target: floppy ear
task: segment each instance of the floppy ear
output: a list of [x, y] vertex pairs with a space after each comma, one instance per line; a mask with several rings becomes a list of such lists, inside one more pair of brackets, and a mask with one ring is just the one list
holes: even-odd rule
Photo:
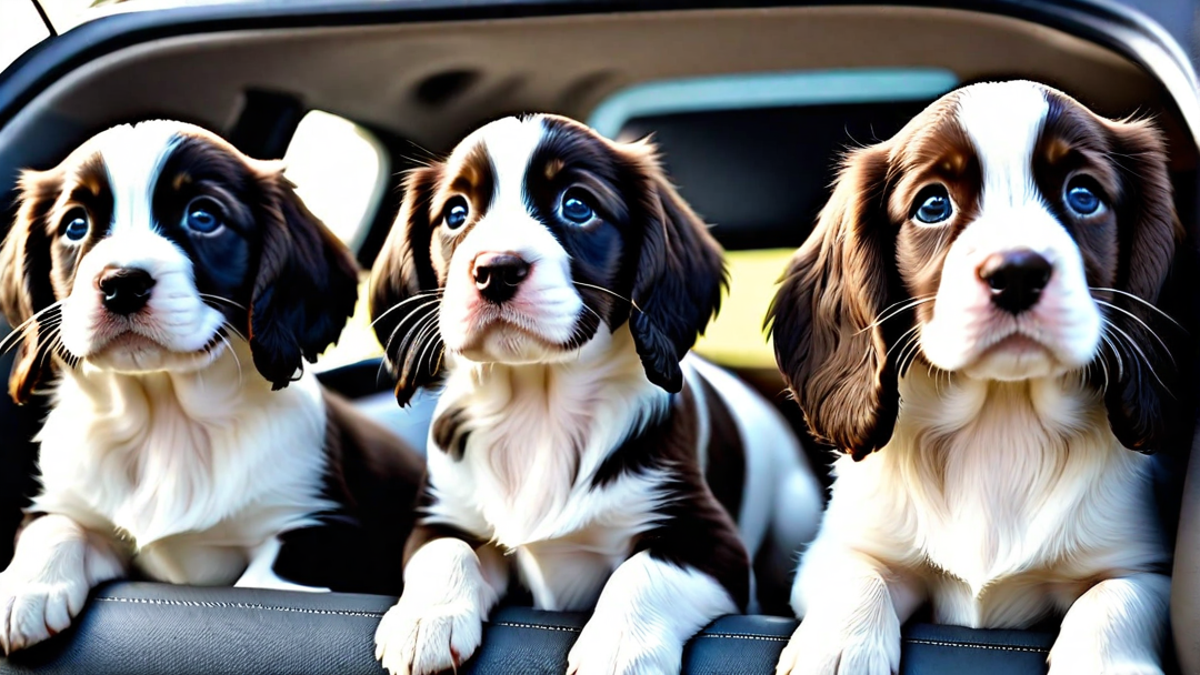
[[895, 242], [886, 214], [887, 150], [881, 145], [854, 151], [845, 161], [830, 201], [823, 209], [815, 227], [786, 270], [767, 317], [778, 364], [815, 437], [861, 459], [890, 441], [899, 404], [896, 369], [887, 351], [904, 330], [899, 320], [876, 325], [877, 316], [894, 301], [900, 287], [895, 266]]
[[252, 289], [249, 322], [249, 340], [255, 366], [275, 390], [285, 387], [297, 377], [305, 359], [312, 363], [326, 347], [336, 342], [347, 320], [353, 313], [357, 297], [358, 267], [347, 248], [306, 207], [276, 165], [260, 178], [263, 191], [262, 241], [258, 268]]
[[645, 221], [631, 297], [635, 303], [629, 322], [636, 348], [650, 382], [672, 393], [682, 390], [681, 361], [719, 309], [722, 289], [727, 282], [721, 248], [709, 233], [703, 222], [670, 184], [658, 163], [652, 144], [642, 142], [626, 146], [639, 180], [638, 192], [643, 200], [641, 208]]
[[[49, 346], [45, 328], [40, 320], [30, 320], [39, 312], [51, 306], [55, 301], [51, 278], [50, 237], [46, 221], [61, 186], [61, 176], [56, 172], [40, 172], [26, 171], [21, 176], [18, 187], [18, 211], [14, 222], [0, 249], [0, 308], [14, 332], [3, 339], [6, 348], [11, 341], [20, 341], [9, 378], [9, 394], [16, 404], [24, 404], [40, 384], [48, 380], [52, 374], [52, 359], [45, 353]], [[49, 320], [53, 311], [38, 318]]]
[[396, 380], [395, 395], [400, 406], [407, 405], [416, 390], [432, 383], [441, 371], [441, 359], [424, 349], [432, 337], [423, 340], [417, 331], [438, 331], [439, 284], [429, 256], [431, 237], [435, 216], [431, 212], [431, 200], [441, 174], [440, 165], [415, 169], [407, 175], [404, 185], [405, 195], [397, 218], [372, 269], [370, 286], [371, 314], [378, 340], [385, 348], [385, 357]]
[[1124, 447], [1150, 453], [1160, 448], [1175, 429], [1181, 410], [1179, 381], [1181, 373], [1190, 372], [1190, 363], [1182, 362], [1195, 351], [1194, 338], [1167, 316], [1186, 317], [1179, 310], [1194, 287], [1182, 278], [1193, 273], [1196, 257], [1187, 255], [1187, 248], [1177, 245], [1185, 236], [1175, 209], [1163, 138], [1149, 122], [1108, 122], [1113, 147], [1110, 158], [1119, 165], [1120, 194], [1114, 205], [1118, 221], [1120, 258], [1115, 293], [1110, 302], [1120, 309], [1107, 314], [1106, 319], [1116, 330], [1121, 343], [1133, 350], [1122, 349], [1123, 357], [1105, 349], [1106, 368], [1110, 378], [1105, 394], [1110, 426]]

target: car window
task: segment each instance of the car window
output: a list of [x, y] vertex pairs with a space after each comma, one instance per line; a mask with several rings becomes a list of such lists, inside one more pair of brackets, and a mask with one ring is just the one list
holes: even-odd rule
[[316, 215], [353, 250], [357, 249], [375, 217], [375, 211], [386, 188], [390, 167], [387, 152], [368, 130], [348, 120], [323, 111], [310, 111], [300, 122], [284, 156], [287, 177], [296, 185], [297, 192], [311, 211]]
[[[369, 131], [351, 121], [324, 111], [310, 111], [301, 121], [285, 154], [286, 175], [296, 186], [297, 192], [310, 210], [353, 250], [357, 250], [374, 219], [386, 186], [391, 168], [386, 150]], [[336, 345], [322, 355], [316, 367], [323, 370], [378, 356], [382, 353], [370, 325], [367, 304], [367, 275], [364, 271], [360, 285], [359, 300], [355, 312]]]
[[595, 107], [588, 122], [602, 134], [624, 141], [651, 135], [662, 154], [665, 167], [681, 194], [712, 227], [712, 232], [725, 248], [730, 285], [719, 314], [696, 344], [697, 351], [719, 363], [742, 368], [775, 368], [773, 351], [762, 325], [779, 279], [793, 253], [814, 222], [836, 171], [836, 156], [846, 149], [888, 137], [928, 102], [957, 85], [957, 77], [947, 70], [926, 68], [893, 68], [746, 74], [650, 82], [616, 92]]

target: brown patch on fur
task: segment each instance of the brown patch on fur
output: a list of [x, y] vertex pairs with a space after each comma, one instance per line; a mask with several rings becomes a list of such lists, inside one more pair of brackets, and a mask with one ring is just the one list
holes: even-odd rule
[[326, 523], [321, 527], [286, 533], [282, 538], [285, 545], [274, 570], [282, 576], [297, 583], [347, 592], [399, 595], [403, 588], [402, 560], [405, 544], [415, 521], [417, 500], [425, 469], [423, 458], [394, 434], [358, 411], [350, 402], [335, 394], [325, 391], [326, 421], [325, 453], [327, 457], [324, 496], [340, 505], [337, 520]]
[[705, 404], [708, 409], [709, 438], [706, 450], [707, 464], [704, 474], [706, 483], [716, 499], [725, 509], [734, 522], [738, 520], [744, 495], [746, 463], [745, 450], [740, 432], [732, 412], [710, 382], [702, 380]]

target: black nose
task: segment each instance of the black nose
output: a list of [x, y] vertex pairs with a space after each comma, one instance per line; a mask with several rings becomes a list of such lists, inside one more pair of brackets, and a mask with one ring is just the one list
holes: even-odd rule
[[105, 308], [114, 314], [127, 315], [137, 312], [147, 304], [155, 281], [148, 272], [137, 268], [106, 268], [99, 276], [97, 284], [102, 295]]
[[1038, 301], [1041, 293], [1051, 278], [1053, 269], [1051, 263], [1042, 256], [1026, 248], [988, 256], [979, 270], [979, 278], [987, 283], [991, 290], [993, 303], [1002, 309], [1014, 314], [1020, 313], [1035, 305]]
[[475, 284], [481, 295], [490, 302], [500, 304], [512, 298], [521, 282], [528, 276], [530, 265], [519, 257], [509, 254], [493, 254], [485, 253], [476, 258], [473, 272]]

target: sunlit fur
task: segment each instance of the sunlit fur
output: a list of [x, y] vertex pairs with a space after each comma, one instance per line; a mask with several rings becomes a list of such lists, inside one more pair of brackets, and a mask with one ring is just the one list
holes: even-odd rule
[[[1049, 658], [1051, 673], [1162, 673], [1160, 647], [1166, 628], [1169, 579], [1163, 573], [1169, 558], [1155, 510], [1149, 457], [1129, 449], [1157, 448], [1165, 436], [1135, 420], [1170, 398], [1153, 372], [1168, 358], [1153, 345], [1170, 328], [1155, 307], [1178, 234], [1160, 141], [1147, 124], [1104, 121], [1059, 92], [1026, 81], [968, 86], [934, 103], [894, 138], [852, 155], [815, 232], [798, 255], [775, 301], [773, 327], [780, 362], [816, 434], [843, 442], [847, 455], [836, 460], [833, 491], [818, 537], [803, 554], [791, 600], [801, 623], [779, 661], [778, 673], [887, 675], [899, 671], [900, 625], [928, 600], [937, 622], [985, 628], [1026, 628], [1044, 618], [1065, 617]], [[980, 271], [986, 257], [1019, 249], [1031, 250], [1049, 261], [1052, 275], [1033, 305], [1016, 313], [998, 308]], [[948, 184], [955, 213], [942, 223], [918, 222], [912, 201], [924, 183]], [[1092, 177], [1103, 204], [1085, 217], [1062, 206], [1068, 175]], [[871, 338], [864, 353], [832, 353], [812, 335]], [[830, 399], [875, 402], [851, 411], [825, 405]], [[822, 266], [849, 260], [858, 266], [839, 268], [840, 278]], [[1112, 343], [1112, 330], [1127, 330], [1120, 344]], [[1127, 332], [1131, 316], [1145, 332]], [[1126, 280], [1116, 280], [1118, 264], [1128, 271]], [[894, 246], [894, 257], [873, 256]], [[1137, 170], [1117, 164], [1137, 160]]]

